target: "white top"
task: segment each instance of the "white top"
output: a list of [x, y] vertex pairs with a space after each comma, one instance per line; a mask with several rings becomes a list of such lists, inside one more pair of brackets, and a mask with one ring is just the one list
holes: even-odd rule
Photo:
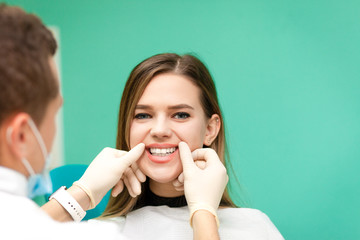
[[[162, 239], [181, 240], [193, 238], [193, 231], [189, 224], [189, 212], [187, 207], [173, 208], [165, 206], [147, 206], [129, 213], [126, 217], [115, 217], [105, 221], [117, 222], [120, 226], [124, 235], [132, 239]], [[282, 240], [284, 239], [275, 226], [265, 214], [258, 210], [246, 208], [226, 208], [217, 210], [220, 223], [219, 232], [221, 240], [233, 239], [256, 240]], [[91, 220], [93, 223], [95, 220]]]
[[118, 225], [114, 224], [94, 222], [86, 222], [78, 223], [72, 222], [64, 223], [60, 223], [53, 220], [44, 212], [40, 209], [36, 203], [26, 197], [27, 183], [25, 176], [13, 170], [6, 168], [0, 166], [0, 239], [11, 239], [44, 240], [57, 239], [61, 240], [80, 239], [102, 239], [106, 240], [113, 239], [126, 239], [120, 232]]
[[[193, 232], [188, 222], [189, 214], [187, 207], [175, 208], [170, 208], [166, 206], [154, 207], [145, 207], [132, 212], [125, 217], [119, 217], [111, 219], [107, 221], [100, 221], [94, 220], [86, 222], [76, 223], [72, 222], [64, 223], [60, 223], [53, 220], [44, 212], [31, 200], [26, 197], [26, 190], [27, 180], [23, 175], [15, 171], [0, 166], [0, 239], [53, 240], [57, 240], [84, 239], [88, 240], [95, 239], [111, 240], [112, 239], [162, 239], [171, 240], [179, 239], [184, 240], [189, 239], [193, 239]], [[283, 239], [281, 235], [266, 215], [258, 210], [242, 208], [237, 209], [231, 208], [217, 210], [220, 223], [219, 232], [222, 240], [229, 239], [247, 239], [245, 240], [260, 239]]]

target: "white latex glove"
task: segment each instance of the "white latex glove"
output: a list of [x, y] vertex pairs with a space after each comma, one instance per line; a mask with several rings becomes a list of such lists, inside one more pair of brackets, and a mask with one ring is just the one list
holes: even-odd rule
[[[216, 212], [219, 206], [225, 188], [228, 181], [228, 177], [226, 169], [220, 160], [217, 154], [214, 150], [209, 148], [197, 149], [192, 153], [186, 143], [180, 141], [179, 146], [180, 157], [183, 165], [184, 183], [185, 196], [187, 201], [190, 212], [190, 224], [192, 227], [192, 217], [195, 212], [202, 209], [211, 212], [215, 217], [218, 224], [219, 224]], [[204, 169], [200, 169], [193, 161], [202, 160], [206, 162], [206, 165]]]
[[[134, 198], [139, 195], [141, 194], [141, 183], [145, 182], [146, 180], [146, 176], [138, 167], [137, 163], [135, 162], [130, 167], [126, 169], [123, 175], [121, 183], [124, 182], [130, 195]], [[114, 197], [118, 195], [123, 189], [123, 184], [117, 189], [113, 188], [112, 194]]]
[[[178, 176], [179, 177], [172, 182], [172, 183], [175, 188], [175, 190], [180, 191], [184, 191], [184, 174], [183, 172]], [[199, 169], [204, 169], [206, 166], [206, 162], [201, 160], [197, 160], [195, 161], [194, 161], [197, 167], [201, 168]]]
[[114, 187], [113, 192], [113, 196], [118, 194], [122, 191], [119, 191], [123, 185], [121, 178], [123, 174], [134, 162], [140, 158], [144, 151], [145, 147], [144, 143], [140, 143], [128, 152], [115, 149], [111, 148], [104, 148], [96, 157], [91, 163], [81, 178], [73, 184], [79, 187], [86, 192], [89, 197], [91, 201], [89, 209], [94, 208], [111, 188]]

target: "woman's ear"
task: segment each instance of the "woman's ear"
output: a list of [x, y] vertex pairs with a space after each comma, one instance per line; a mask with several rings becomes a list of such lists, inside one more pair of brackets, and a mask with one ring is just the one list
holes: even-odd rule
[[209, 147], [217, 136], [219, 132], [221, 125], [220, 118], [218, 114], [213, 114], [209, 120], [208, 121], [207, 126], [206, 133], [203, 144]]

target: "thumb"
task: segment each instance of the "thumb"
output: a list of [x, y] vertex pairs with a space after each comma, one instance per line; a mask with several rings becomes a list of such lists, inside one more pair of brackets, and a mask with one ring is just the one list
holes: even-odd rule
[[143, 153], [145, 148], [145, 144], [144, 143], [140, 143], [133, 148], [127, 153], [123, 156], [121, 158], [121, 162], [123, 166], [123, 170], [124, 170], [129, 167], [136, 161], [140, 158]]
[[183, 167], [183, 171], [186, 176], [186, 172], [192, 170], [194, 166], [194, 161], [192, 157], [192, 154], [189, 147], [188, 146], [185, 142], [180, 142], [179, 145], [179, 149], [180, 157]]

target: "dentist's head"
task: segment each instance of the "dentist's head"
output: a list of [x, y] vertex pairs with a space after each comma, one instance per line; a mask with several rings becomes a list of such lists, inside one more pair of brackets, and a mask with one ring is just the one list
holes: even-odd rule
[[56, 114], [62, 103], [62, 98], [59, 93], [59, 85], [56, 68], [53, 58], [57, 47], [55, 39], [51, 33], [35, 15], [25, 13], [22, 9], [1, 4], [0, 9], [0, 166], [10, 168], [24, 175], [29, 181], [29, 196], [33, 196], [42, 192], [45, 187], [39, 173], [42, 173], [52, 145], [55, 133], [55, 120]]

